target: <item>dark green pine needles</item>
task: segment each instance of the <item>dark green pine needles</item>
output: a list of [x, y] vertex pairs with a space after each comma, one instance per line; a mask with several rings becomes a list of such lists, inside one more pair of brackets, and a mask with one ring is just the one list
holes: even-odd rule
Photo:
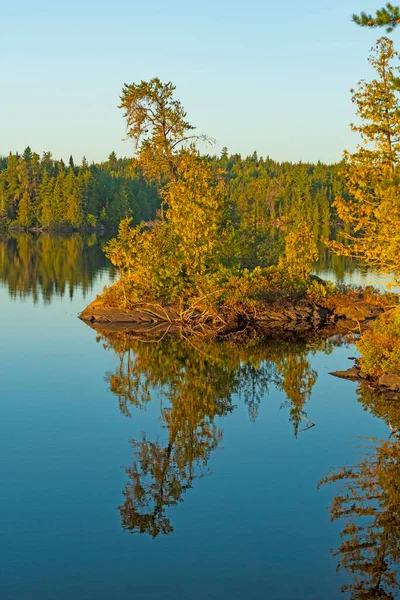
[[400, 6], [394, 6], [388, 2], [386, 6], [376, 11], [376, 16], [369, 15], [363, 12], [359, 15], [353, 14], [352, 18], [355, 23], [361, 26], [370, 27], [385, 27], [388, 33], [392, 32], [400, 22]]

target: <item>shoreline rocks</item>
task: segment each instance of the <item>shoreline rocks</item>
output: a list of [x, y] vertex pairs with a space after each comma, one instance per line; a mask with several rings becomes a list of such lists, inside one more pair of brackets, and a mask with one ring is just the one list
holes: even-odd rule
[[[386, 395], [390, 395], [392, 399], [395, 398], [400, 400], [400, 371], [393, 371], [384, 373], [377, 378], [370, 377], [362, 372], [360, 366], [359, 359], [350, 358], [356, 362], [353, 366], [346, 370], [342, 371], [334, 371], [329, 374], [339, 378], [357, 382], [361, 382], [367, 385], [372, 389], [382, 392]], [[397, 394], [393, 394], [394, 391]]]
[[[306, 300], [293, 301], [283, 300], [279, 302], [260, 302], [254, 315], [240, 314], [224, 316], [225, 327], [216, 329], [211, 320], [201, 323], [208, 328], [210, 335], [224, 336], [239, 333], [244, 330], [252, 330], [259, 337], [275, 337], [281, 333], [306, 335], [319, 331], [326, 331], [327, 335], [360, 332], [368, 327], [369, 323], [379, 315], [383, 309], [363, 300], [357, 301], [348, 306], [329, 307]], [[190, 318], [186, 316], [184, 321], [177, 306], [166, 303], [140, 303], [129, 309], [104, 307], [98, 299], [87, 306], [79, 316], [81, 320], [93, 326], [98, 323], [103, 330], [122, 331], [146, 335], [146, 330], [152, 335], [155, 327], [159, 331], [164, 327], [167, 333], [173, 334], [178, 330], [195, 328], [201, 318], [200, 312], [191, 311]]]

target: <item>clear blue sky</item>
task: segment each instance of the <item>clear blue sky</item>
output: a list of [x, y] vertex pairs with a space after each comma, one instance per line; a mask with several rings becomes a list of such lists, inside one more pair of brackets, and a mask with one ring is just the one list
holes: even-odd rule
[[[117, 108], [122, 85], [155, 77], [173, 81], [190, 120], [199, 130], [218, 140], [214, 152], [227, 145], [229, 152], [251, 153], [255, 150], [278, 160], [334, 162], [340, 159], [344, 148], [353, 149], [358, 139], [347, 128], [354, 115], [349, 90], [360, 78], [371, 76], [367, 61], [369, 49], [383, 31], [362, 29], [351, 23], [351, 14], [363, 10], [373, 12], [384, 4], [383, 0], [290, 0], [280, 2], [267, 0], [205, 0], [198, 2], [183, 0], [115, 0], [111, 2], [72, 0], [68, 3], [22, 0], [4, 2], [1, 11], [0, 59], [0, 154], [23, 150], [28, 144], [36, 151], [50, 150], [55, 157], [67, 159], [71, 152], [78, 163], [85, 154], [89, 160], [103, 160], [114, 149], [118, 155], [132, 155], [129, 141], [122, 141], [125, 132], [122, 111]], [[394, 41], [400, 36], [400, 32], [394, 32]]]

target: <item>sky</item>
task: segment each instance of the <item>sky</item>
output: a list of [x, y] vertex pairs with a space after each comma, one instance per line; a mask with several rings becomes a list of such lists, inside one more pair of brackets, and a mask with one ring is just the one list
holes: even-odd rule
[[[68, 160], [71, 153], [78, 164], [84, 155], [90, 162], [106, 160], [112, 150], [120, 156], [133, 156], [132, 142], [126, 140], [123, 114], [118, 105], [123, 84], [159, 77], [162, 81], [172, 81], [191, 122], [201, 132], [217, 140], [209, 152], [219, 154], [225, 145], [230, 153], [251, 154], [255, 151], [276, 160], [337, 162], [345, 149], [354, 150], [359, 139], [347, 126], [355, 117], [349, 89], [362, 78], [370, 79], [373, 73], [367, 63], [369, 49], [385, 31], [360, 28], [351, 22], [351, 14], [363, 10], [373, 13], [384, 4], [384, 0], [293, 0], [281, 2], [269, 0], [205, 0], [198, 2], [183, 0], [116, 0], [112, 2], [71, 0], [67, 3], [20, 0], [2, 3], [0, 45], [0, 155], [22, 150], [29, 145], [35, 152], [51, 151], [54, 157]], [[400, 32], [392, 33], [395, 42]]]

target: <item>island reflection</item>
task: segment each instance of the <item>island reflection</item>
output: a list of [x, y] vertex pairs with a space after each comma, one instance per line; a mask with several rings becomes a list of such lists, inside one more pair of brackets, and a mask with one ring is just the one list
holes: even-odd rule
[[146, 533], [154, 537], [172, 532], [173, 528], [167, 513], [169, 507], [181, 503], [185, 491], [192, 487], [194, 480], [207, 474], [210, 457], [222, 440], [221, 424], [224, 417], [234, 410], [233, 396], [244, 401], [251, 421], [256, 419], [261, 401], [272, 387], [284, 393], [285, 397], [282, 407], [288, 411], [288, 417], [296, 436], [313, 425], [306, 412], [306, 405], [318, 375], [311, 367], [309, 357], [319, 349], [329, 353], [335, 342], [317, 342], [293, 341], [248, 345], [217, 343], [203, 339], [184, 339], [166, 338], [161, 343], [139, 341], [128, 334], [99, 330], [100, 325], [96, 325], [99, 342], [117, 354], [117, 366], [115, 371], [106, 375], [110, 389], [117, 398], [121, 412], [130, 417], [132, 410], [145, 406], [156, 391], [161, 399], [159, 420], [166, 435], [165, 441], [153, 440], [144, 432], [141, 439], [132, 440], [133, 462], [126, 470], [129, 480], [123, 492], [124, 502], [119, 508], [122, 527], [132, 533]]

